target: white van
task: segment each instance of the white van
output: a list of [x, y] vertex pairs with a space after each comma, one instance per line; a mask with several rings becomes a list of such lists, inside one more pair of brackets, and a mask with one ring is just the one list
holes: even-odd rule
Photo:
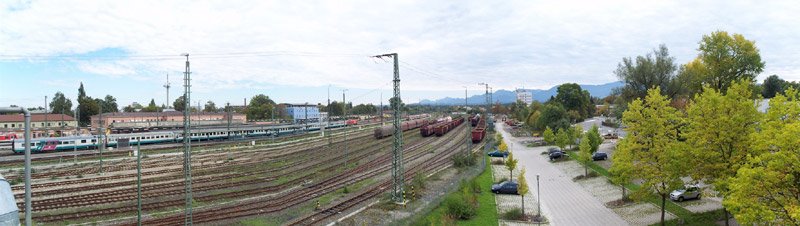
[[20, 225], [19, 216], [19, 211], [16, 204], [9, 182], [0, 174], [0, 225]]

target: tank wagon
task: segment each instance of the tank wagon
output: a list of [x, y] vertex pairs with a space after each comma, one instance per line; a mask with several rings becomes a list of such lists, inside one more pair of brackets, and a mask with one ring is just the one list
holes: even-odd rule
[[460, 116], [455, 119], [451, 121], [441, 123], [434, 127], [434, 132], [436, 136], [442, 136], [451, 130], [455, 128], [464, 122], [464, 118]]
[[[418, 128], [428, 123], [426, 119], [416, 119], [414, 120], [406, 121], [401, 123], [401, 131], [405, 131]], [[387, 125], [375, 129], [374, 131], [374, 135], [376, 139], [379, 139], [393, 135], [394, 127], [394, 125]]]
[[479, 116], [478, 115], [478, 120], [475, 124], [476, 127], [472, 130], [471, 135], [472, 133], [472, 142], [475, 143], [479, 143], [484, 139], [486, 132], [486, 123], [484, 119]]

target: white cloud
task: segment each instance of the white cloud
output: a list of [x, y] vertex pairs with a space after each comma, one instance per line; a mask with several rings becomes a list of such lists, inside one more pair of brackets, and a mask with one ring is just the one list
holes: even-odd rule
[[[208, 89], [250, 88], [287, 85], [300, 86], [323, 86], [329, 84], [345, 87], [368, 89], [383, 87], [391, 80], [391, 64], [367, 58], [369, 54], [398, 52], [402, 61], [435, 75], [401, 67], [403, 87], [410, 90], [461, 89], [462, 85], [488, 81], [497, 89], [518, 87], [545, 88], [565, 82], [602, 83], [616, 80], [612, 72], [622, 57], [645, 54], [664, 42], [680, 62], [687, 62], [696, 55], [697, 43], [702, 35], [720, 29], [742, 34], [756, 41], [767, 66], [763, 76], [776, 73], [787, 79], [798, 80], [800, 20], [795, 14], [800, 8], [798, 1], [722, 1], [706, 2], [684, 1], [418, 1], [389, 2], [383, 1], [258, 1], [233, 3], [228, 1], [17, 1], [0, 3], [0, 53], [11, 55], [63, 55], [84, 54], [110, 48], [123, 50], [133, 55], [173, 55], [175, 60], [115, 59], [75, 59], [77, 68], [90, 73], [147, 79], [166, 73], [179, 75], [184, 61], [177, 55], [184, 52], [192, 53], [192, 67], [197, 87]], [[308, 52], [316, 54], [290, 54], [249, 57], [203, 58], [202, 54], [253, 52], [277, 53], [281, 51], [292, 53]], [[363, 57], [337, 56], [342, 53], [364, 54]]]

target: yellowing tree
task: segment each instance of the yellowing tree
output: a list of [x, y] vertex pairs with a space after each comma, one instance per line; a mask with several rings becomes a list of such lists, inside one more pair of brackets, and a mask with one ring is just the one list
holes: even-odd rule
[[524, 168], [523, 168], [518, 176], [518, 193], [521, 197], [521, 204], [522, 208], [521, 208], [523, 216], [525, 215], [524, 196], [529, 192], [529, 188], [525, 175], [526, 172]]
[[546, 127], [545, 131], [543, 132], [543, 136], [545, 143], [547, 143], [549, 145], [555, 144], [556, 136], [553, 131], [550, 127]]
[[621, 200], [624, 202], [627, 198], [626, 190], [625, 186], [632, 180], [632, 175], [635, 170], [631, 158], [633, 157], [630, 152], [634, 149], [626, 146], [636, 146], [631, 142], [622, 142], [617, 145], [615, 153], [614, 158], [611, 159], [612, 163], [611, 168], [610, 166], [609, 171], [611, 182], [620, 186], [622, 190], [622, 195]]
[[569, 132], [565, 129], [560, 129], [556, 134], [556, 144], [560, 149], [565, 151], [565, 147], [568, 145], [570, 138], [570, 132]]
[[501, 140], [499, 145], [498, 146], [498, 150], [502, 152], [508, 152], [508, 148], [505, 142]]
[[[725, 95], [710, 87], [705, 87], [702, 93], [697, 96], [687, 111], [687, 121], [688, 125], [685, 130], [685, 136], [691, 147], [690, 153], [694, 168], [691, 175], [696, 179], [701, 179], [714, 186], [714, 189], [724, 197], [728, 195], [729, 187], [728, 182], [746, 162], [746, 156], [756, 154], [755, 150], [749, 147], [751, 143], [751, 134], [753, 134], [760, 115], [756, 108], [755, 103], [750, 97], [752, 93], [749, 82], [744, 80], [732, 84]], [[726, 220], [729, 213], [724, 210]]]
[[765, 64], [761, 60], [759, 51], [756, 47], [754, 41], [745, 39], [744, 35], [738, 34], [730, 34], [724, 31], [715, 31], [708, 35], [703, 36], [698, 49], [700, 52], [698, 55], [699, 62], [706, 68], [703, 70], [706, 74], [702, 76], [704, 82], [715, 89], [725, 93], [728, 88], [735, 82], [743, 79], [748, 81], [753, 82], [756, 76], [761, 73]]
[[645, 100], [636, 99], [628, 105], [628, 110], [623, 113], [623, 123], [628, 126], [628, 136], [621, 140], [615, 158], [625, 155], [620, 158], [631, 161], [620, 166], [630, 168], [625, 170], [630, 172], [631, 177], [641, 179], [643, 183], [640, 189], [634, 192], [634, 197], [642, 198], [653, 192], [661, 196], [661, 221], [663, 226], [664, 220], [666, 198], [672, 190], [681, 187], [683, 183], [680, 178], [683, 174], [684, 159], [681, 154], [684, 145], [678, 141], [678, 127], [680, 119], [677, 114], [677, 110], [670, 106], [670, 102], [666, 96], [662, 96], [659, 88], [649, 90]]
[[509, 158], [505, 161], [505, 165], [508, 170], [509, 170], [510, 174], [509, 180], [513, 180], [513, 170], [515, 170], [517, 166], [518, 160], [514, 158], [514, 156], [512, 152], [509, 152], [508, 157]]
[[754, 154], [737, 172], [728, 182], [729, 193], [723, 203], [726, 209], [730, 210], [740, 224], [745, 225], [761, 224], [770, 225], [800, 225], [800, 103], [796, 90], [788, 89], [785, 96], [779, 94], [770, 100], [770, 108], [759, 124], [760, 130], [753, 135], [754, 140], [750, 147], [759, 154]]
[[591, 157], [592, 153], [591, 154], [592, 148], [590, 143], [590, 139], [588, 137], [588, 133], [583, 136], [579, 145], [579, 151], [577, 156], [577, 160], [583, 164], [584, 166], [585, 171], [584, 178], [588, 177], [588, 164], [592, 161]]

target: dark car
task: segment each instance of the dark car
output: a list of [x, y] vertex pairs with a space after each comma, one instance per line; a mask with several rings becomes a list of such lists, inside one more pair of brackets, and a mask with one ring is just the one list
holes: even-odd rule
[[567, 156], [568, 155], [564, 152], [559, 150], [558, 151], [550, 152], [549, 157], [549, 158], [551, 161], [557, 159]]
[[508, 152], [502, 152], [498, 150], [494, 150], [496, 151], [489, 152], [488, 155], [492, 157], [502, 157], [504, 158], [508, 156]]
[[505, 181], [500, 183], [492, 185], [491, 189], [493, 193], [500, 194], [518, 194], [518, 185], [516, 182], [510, 181]]
[[607, 160], [608, 156], [607, 153], [601, 152], [595, 152], [592, 156], [593, 161], [606, 160]]

